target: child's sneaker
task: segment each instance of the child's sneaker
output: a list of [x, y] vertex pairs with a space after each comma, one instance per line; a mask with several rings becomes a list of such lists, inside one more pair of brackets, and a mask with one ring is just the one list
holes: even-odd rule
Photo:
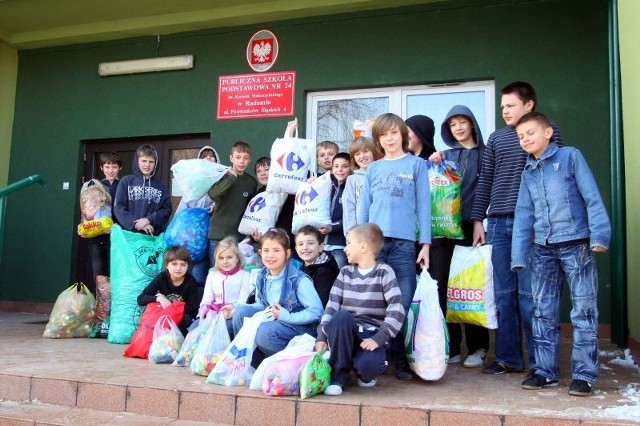
[[558, 386], [558, 380], [550, 380], [538, 374], [534, 374], [533, 376], [528, 378], [522, 382], [521, 386], [523, 389], [534, 390], [542, 389], [544, 387], [553, 387]]
[[568, 393], [574, 396], [590, 396], [592, 392], [592, 384], [591, 384], [584, 380], [578, 379], [574, 379], [571, 384]]
[[447, 359], [446, 363], [449, 364], [459, 364], [461, 361], [461, 355], [459, 354], [457, 355], [456, 355]]
[[367, 382], [364, 381], [359, 378], [358, 377], [357, 382], [358, 386], [367, 388], [370, 387], [374, 387], [377, 383], [377, 379], [372, 379], [371, 381]]
[[486, 351], [483, 349], [478, 349], [472, 354], [468, 355], [463, 364], [464, 367], [469, 368], [473, 368], [482, 367], [483, 363], [486, 356]]
[[343, 388], [341, 384], [336, 382], [334, 382], [325, 388], [324, 393], [325, 395], [334, 396], [338, 396], [342, 394], [343, 392]]

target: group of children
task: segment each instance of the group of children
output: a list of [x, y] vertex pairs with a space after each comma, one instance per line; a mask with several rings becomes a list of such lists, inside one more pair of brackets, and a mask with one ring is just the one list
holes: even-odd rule
[[[597, 376], [597, 275], [593, 253], [607, 250], [611, 231], [607, 213], [590, 170], [578, 149], [562, 147], [560, 132], [543, 114], [534, 112], [537, 100], [532, 85], [517, 81], [502, 89], [501, 106], [506, 127], [493, 133], [485, 144], [474, 114], [466, 106], [453, 106], [440, 126], [442, 139], [450, 149], [437, 153], [433, 141], [435, 126], [431, 118], [420, 115], [405, 120], [390, 112], [376, 118], [371, 129], [372, 138], [357, 137], [347, 153], [340, 153], [336, 144], [324, 141], [317, 149], [318, 167], [332, 174], [331, 223], [319, 228], [305, 226], [293, 237], [286, 199], [277, 226], [263, 235], [253, 234], [263, 266], [253, 287], [238, 246], [238, 225], [250, 198], [266, 187], [270, 162], [265, 156], [255, 163], [256, 179], [245, 172], [251, 160], [251, 149], [245, 141], [236, 142], [231, 148], [229, 172], [207, 193], [208, 206], [214, 206], [209, 235], [211, 268], [207, 274], [202, 298], [192, 296], [197, 281], [188, 273], [192, 262], [187, 250], [171, 247], [165, 255], [165, 271], [142, 292], [137, 302], [166, 304], [178, 299], [186, 301], [186, 320], [206, 317], [212, 310], [225, 318], [230, 335], [238, 334], [245, 318], [266, 309], [273, 320], [259, 325], [252, 365], [283, 349], [293, 337], [305, 333], [317, 336], [316, 350], [329, 349], [333, 373], [326, 395], [340, 395], [353, 370], [361, 387], [372, 386], [391, 363], [398, 379], [413, 379], [406, 357], [401, 328], [416, 288], [416, 268], [427, 268], [439, 285], [440, 306], [446, 314], [446, 287], [454, 245], [491, 244], [498, 326], [495, 335], [495, 361], [483, 368], [485, 374], [520, 372], [524, 369], [521, 328], [527, 343], [529, 374], [522, 387], [530, 390], [558, 384], [559, 312], [561, 288], [566, 276], [572, 294], [574, 338], [570, 395], [589, 396]], [[114, 196], [114, 216], [125, 229], [157, 235], [162, 231], [172, 211], [167, 189], [154, 175], [158, 161], [154, 147], [144, 146], [136, 151], [133, 175], [123, 177]], [[462, 177], [461, 195], [463, 240], [431, 238], [431, 207], [428, 172], [429, 163], [446, 161], [453, 162]], [[489, 348], [489, 334], [486, 328], [464, 324], [468, 352], [464, 367], [482, 367]], [[450, 363], [461, 362], [462, 335], [461, 325], [449, 323]], [[300, 260], [301, 268], [291, 261], [292, 256]], [[482, 223], [487, 219], [487, 236]]]

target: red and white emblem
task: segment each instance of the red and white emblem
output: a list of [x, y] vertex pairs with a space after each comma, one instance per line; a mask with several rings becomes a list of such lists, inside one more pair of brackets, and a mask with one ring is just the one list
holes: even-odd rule
[[249, 65], [255, 72], [264, 72], [270, 69], [276, 62], [279, 48], [277, 38], [271, 31], [263, 29], [255, 33], [250, 39], [247, 45], [246, 58]]

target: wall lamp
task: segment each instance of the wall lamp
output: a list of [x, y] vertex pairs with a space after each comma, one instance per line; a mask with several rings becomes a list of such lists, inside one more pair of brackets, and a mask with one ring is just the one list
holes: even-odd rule
[[180, 55], [176, 56], [160, 57], [144, 59], [100, 63], [98, 67], [98, 75], [105, 76], [142, 73], [177, 70], [193, 69], [193, 55]]

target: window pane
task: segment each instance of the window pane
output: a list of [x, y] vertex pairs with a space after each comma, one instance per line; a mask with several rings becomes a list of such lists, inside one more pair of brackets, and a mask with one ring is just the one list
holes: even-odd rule
[[375, 97], [318, 101], [316, 132], [316, 140], [318, 143], [327, 140], [335, 141], [339, 146], [341, 151], [347, 151], [350, 144], [353, 138], [353, 125], [355, 120], [359, 120], [363, 121], [374, 118], [381, 114], [389, 111], [389, 98], [386, 96], [382, 97]]

